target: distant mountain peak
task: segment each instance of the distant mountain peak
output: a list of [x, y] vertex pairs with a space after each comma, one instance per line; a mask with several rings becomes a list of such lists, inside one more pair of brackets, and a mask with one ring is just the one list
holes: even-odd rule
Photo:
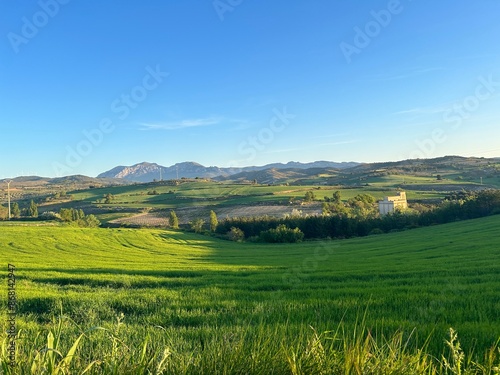
[[176, 163], [168, 168], [155, 163], [145, 162], [138, 163], [131, 166], [119, 166], [98, 175], [99, 178], [117, 178], [137, 182], [150, 182], [154, 180], [162, 179], [166, 180], [182, 178], [193, 178], [197, 177], [202, 178], [228, 177], [242, 172], [263, 171], [263, 170], [272, 169], [276, 172], [283, 169], [291, 169], [326, 168], [343, 169], [359, 165], [359, 163], [349, 162], [335, 163], [337, 162], [322, 161], [303, 163], [291, 161], [287, 163], [275, 163], [262, 166], [238, 167], [221, 168], [214, 166], [206, 167], [196, 162], [190, 161]]

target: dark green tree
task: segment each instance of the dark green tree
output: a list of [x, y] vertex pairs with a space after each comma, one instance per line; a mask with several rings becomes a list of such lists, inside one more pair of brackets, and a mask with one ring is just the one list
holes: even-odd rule
[[340, 191], [336, 191], [333, 193], [332, 202], [335, 203], [340, 203], [341, 201], [341, 195]]
[[308, 191], [305, 193], [304, 200], [306, 202], [310, 202], [314, 200], [315, 199], [315, 195], [313, 191]]
[[30, 202], [30, 204], [28, 210], [28, 216], [31, 217], [35, 218], [38, 217], [38, 208], [36, 204], [32, 199]]
[[59, 212], [60, 217], [62, 221], [69, 222], [71, 222], [73, 219], [73, 212], [72, 214], [73, 209], [61, 208]]
[[373, 218], [378, 215], [378, 209], [376, 203], [376, 199], [372, 196], [368, 194], [359, 194], [354, 197], [348, 200], [348, 205], [350, 208], [352, 217], [363, 219]]
[[172, 229], [179, 229], [179, 221], [177, 216], [175, 212], [176, 211], [171, 210], [169, 216], [169, 224]]
[[289, 228], [283, 224], [279, 224], [276, 229], [271, 229], [264, 231], [260, 233], [260, 237], [263, 241], [273, 243], [291, 243], [300, 242], [304, 239], [304, 234], [298, 227], [294, 229]]
[[92, 214], [85, 216], [81, 219], [78, 221], [80, 226], [83, 226], [91, 228], [95, 228], [99, 227], [101, 223], [97, 218], [97, 217]]
[[19, 205], [17, 202], [15, 202], [12, 204], [11, 211], [11, 216], [15, 218], [19, 218], [21, 213]]

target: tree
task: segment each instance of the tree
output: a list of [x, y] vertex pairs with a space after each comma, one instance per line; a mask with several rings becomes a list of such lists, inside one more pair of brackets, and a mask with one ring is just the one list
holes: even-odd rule
[[73, 221], [77, 221], [85, 218], [85, 215], [82, 209], [76, 210], [78, 209], [71, 209], [72, 222]]
[[12, 217], [17, 218], [19, 217], [21, 212], [19, 206], [17, 202], [15, 202], [12, 204], [11, 213]]
[[305, 194], [304, 201], [306, 202], [310, 202], [314, 200], [315, 199], [315, 195], [313, 191], [307, 191]]
[[175, 212], [176, 211], [171, 210], [169, 216], [169, 223], [171, 228], [174, 229], [179, 229], [179, 223], [178, 218]]
[[3, 220], [7, 219], [8, 217], [8, 208], [5, 207], [0, 205], [0, 219]]
[[291, 243], [300, 242], [304, 239], [304, 234], [298, 227], [294, 229], [289, 228], [283, 224], [279, 224], [276, 229], [271, 229], [264, 231], [260, 232], [260, 237], [263, 241], [273, 243]]
[[235, 242], [241, 242], [245, 239], [245, 235], [243, 231], [240, 229], [236, 227], [231, 227], [230, 231], [227, 234], [228, 239]]
[[197, 218], [199, 219], [194, 219], [194, 220], [190, 222], [191, 228], [195, 233], [201, 233], [203, 229], [203, 224], [204, 226], [205, 222], [203, 219]]
[[61, 208], [59, 212], [60, 217], [62, 221], [67, 222], [71, 222], [73, 219], [73, 209]]
[[104, 203], [106, 204], [110, 204], [114, 198], [112, 194], [109, 193], [105, 195], [105, 199]]
[[80, 227], [88, 227], [93, 228], [98, 227], [102, 224], [94, 215], [90, 214], [91, 215], [86, 215], [82, 209], [77, 210], [72, 208], [61, 208], [59, 212], [59, 216], [62, 221], [70, 223], [72, 225], [76, 225]]
[[28, 210], [28, 216], [35, 218], [38, 217], [38, 208], [36, 204], [32, 199], [31, 201]]
[[79, 220], [79, 222], [81, 226], [85, 226], [91, 228], [95, 228], [99, 227], [101, 223], [97, 218], [97, 217], [92, 214], [90, 214]]
[[326, 196], [324, 197], [324, 201], [327, 202], [331, 202], [336, 204], [340, 204], [341, 202], [341, 195], [340, 191], [335, 191], [333, 194], [332, 198], [330, 198]]
[[328, 216], [349, 217], [350, 215], [350, 208], [343, 203], [343, 202], [339, 200], [338, 202], [323, 202], [322, 207], [322, 213], [324, 216]]
[[372, 196], [368, 194], [359, 194], [354, 197], [348, 200], [348, 204], [351, 209], [351, 213], [352, 217], [363, 219], [372, 218], [378, 216], [378, 209], [376, 203], [376, 199]]
[[210, 230], [211, 232], [215, 232], [216, 229], [218, 224], [218, 221], [216, 213], [212, 210], [210, 212]]

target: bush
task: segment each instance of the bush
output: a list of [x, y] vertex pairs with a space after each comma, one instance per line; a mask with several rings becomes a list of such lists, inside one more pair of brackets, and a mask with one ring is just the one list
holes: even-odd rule
[[177, 216], [175, 212], [176, 211], [171, 210], [169, 216], [169, 224], [172, 229], [179, 229], [179, 221]]
[[266, 231], [261, 232], [260, 237], [264, 242], [277, 243], [293, 243], [300, 242], [304, 239], [304, 234], [299, 228], [291, 229], [284, 225], [285, 224], [281, 224], [275, 229], [270, 229]]
[[370, 231], [369, 235], [375, 235], [384, 234], [384, 231], [379, 228], [375, 228]]
[[59, 218], [59, 215], [56, 213], [52, 211], [46, 211], [39, 215], [39, 219], [42, 220], [55, 220]]
[[97, 218], [97, 217], [92, 214], [88, 215], [87, 214], [84, 218], [79, 220], [78, 222], [80, 226], [92, 228], [96, 228], [100, 226], [102, 224], [101, 223]]
[[202, 219], [198, 218], [199, 219], [194, 219], [194, 220], [190, 222], [190, 229], [196, 233], [200, 233], [203, 231], [203, 227], [205, 223], [206, 222]]
[[61, 208], [58, 217], [64, 222], [71, 223], [69, 224], [74, 225], [81, 227], [86, 227], [95, 228], [100, 226], [102, 224], [93, 214], [87, 215], [80, 209], [79, 210], [71, 208], [69, 209]]
[[241, 229], [234, 227], [232, 227], [230, 231], [227, 234], [227, 238], [232, 241], [238, 242], [242, 242], [245, 238], [245, 234], [244, 233]]

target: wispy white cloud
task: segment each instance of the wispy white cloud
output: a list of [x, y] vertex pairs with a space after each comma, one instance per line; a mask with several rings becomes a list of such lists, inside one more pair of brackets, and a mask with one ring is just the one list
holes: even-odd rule
[[404, 79], [413, 77], [432, 72], [437, 71], [444, 70], [444, 68], [438, 67], [432, 68], [414, 68], [398, 74], [382, 74], [367, 76], [366, 79], [373, 81], [387, 81]]
[[140, 123], [141, 127], [140, 130], [172, 130], [183, 129], [187, 128], [208, 126], [220, 124], [223, 118], [217, 117], [207, 117], [209, 118], [187, 119], [183, 120], [174, 122], [147, 123]]
[[431, 115], [439, 113], [443, 113], [445, 111], [450, 108], [450, 105], [439, 105], [441, 106], [419, 107], [404, 110], [391, 113], [394, 115], [412, 115], [416, 116], [425, 115]]
[[260, 124], [249, 120], [234, 118], [229, 118], [221, 116], [212, 116], [212, 117], [188, 119], [178, 121], [160, 122], [148, 122], [140, 123], [140, 130], [174, 130], [198, 127], [212, 126], [217, 125], [227, 125], [227, 131], [242, 131], [253, 127]]

